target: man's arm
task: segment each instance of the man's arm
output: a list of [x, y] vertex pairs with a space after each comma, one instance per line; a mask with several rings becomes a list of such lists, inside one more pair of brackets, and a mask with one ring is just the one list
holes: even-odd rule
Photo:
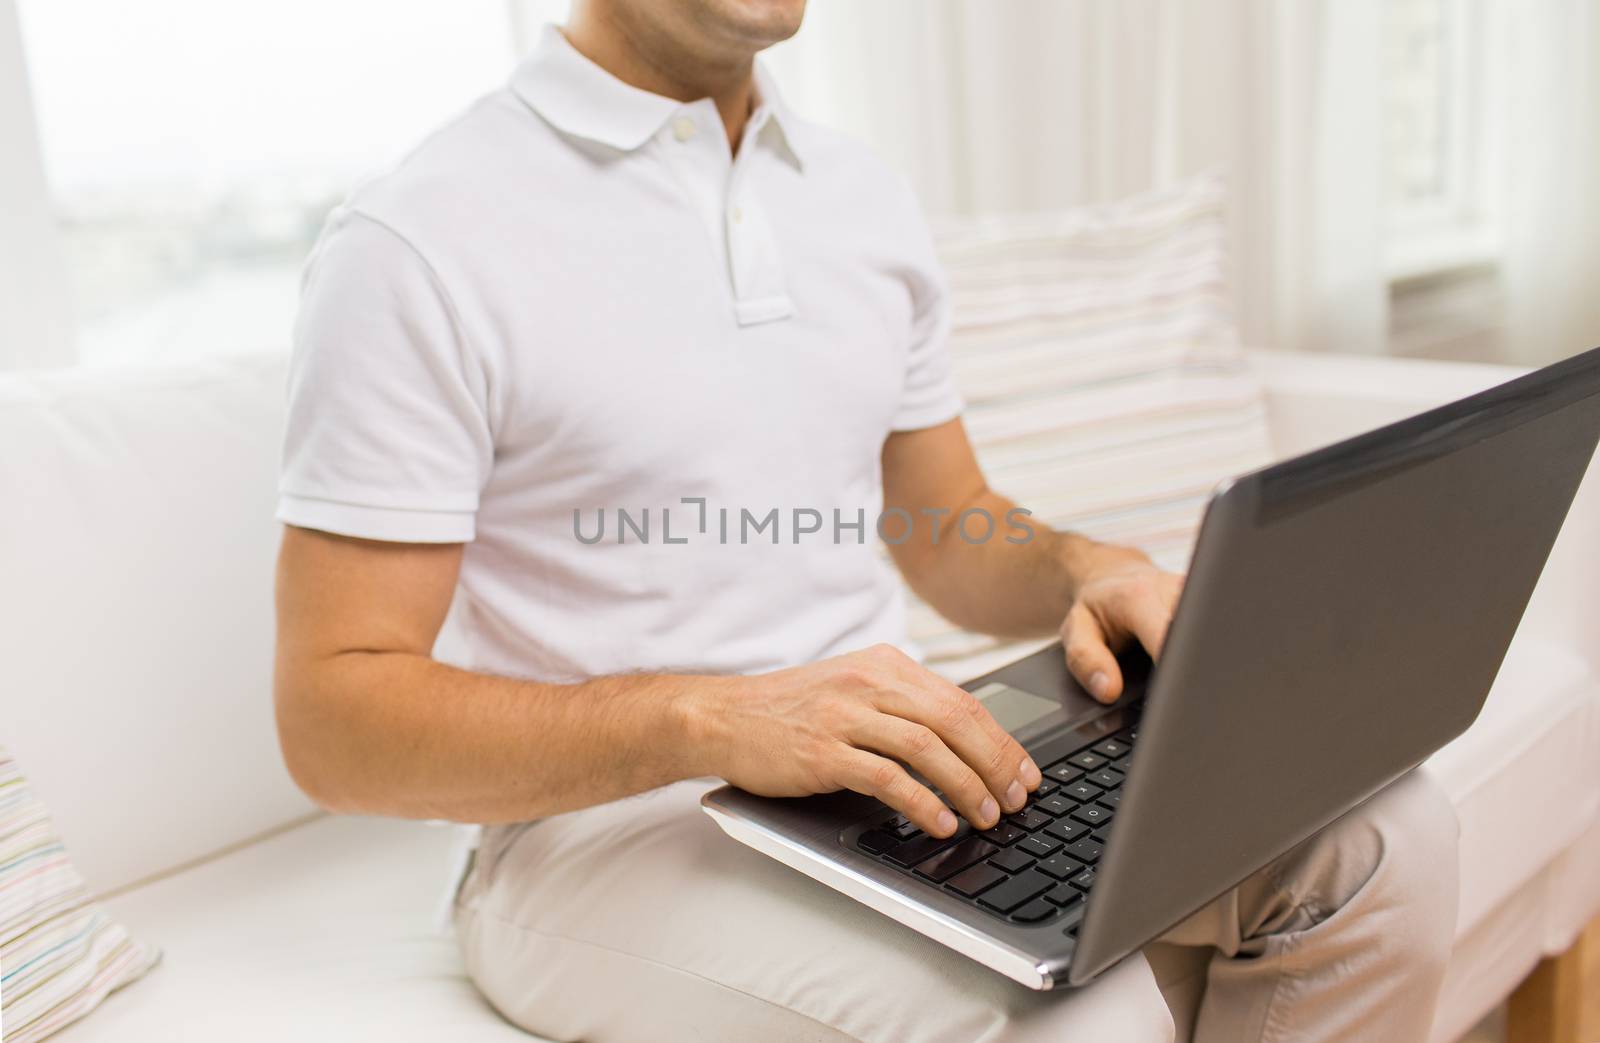
[[518, 820], [604, 801], [694, 773], [683, 698], [690, 678], [642, 677], [564, 688], [470, 673], [436, 662], [430, 653], [453, 594], [463, 545], [379, 543], [287, 527], [278, 569], [278, 646], [275, 690], [279, 732], [290, 771], [308, 794], [332, 809], [487, 822]]
[[955, 810], [983, 829], [1019, 806], [1040, 780], [1038, 768], [977, 701], [890, 648], [878, 647], [814, 664], [747, 678], [676, 675], [623, 675], [566, 685], [511, 680], [452, 668], [430, 658], [457, 581], [463, 546], [389, 543], [346, 538], [291, 526], [286, 528], [277, 571], [278, 635], [275, 698], [281, 745], [293, 777], [316, 801], [335, 810], [476, 822], [521, 821], [597, 804], [684, 778], [714, 775], [764, 795], [798, 795], [847, 789], [874, 795], [936, 836], [952, 833], [957, 823], [944, 803], [901, 766], [911, 764], [945, 793]]
[[[1122, 679], [1113, 652], [1137, 639], [1153, 655], [1158, 654], [1182, 584], [1181, 578], [1158, 570], [1142, 552], [1054, 531], [1033, 519], [1009, 514], [1017, 505], [988, 487], [959, 418], [931, 428], [894, 433], [886, 440], [882, 455], [885, 511], [898, 507], [914, 521], [910, 536], [889, 546], [897, 565], [916, 593], [953, 622], [972, 629], [1007, 636], [1031, 636], [1061, 631], [1070, 670], [1096, 697], [1109, 702], [1122, 693]], [[898, 539], [898, 522], [885, 522], [886, 535]], [[975, 512], [963, 529], [962, 514]]]

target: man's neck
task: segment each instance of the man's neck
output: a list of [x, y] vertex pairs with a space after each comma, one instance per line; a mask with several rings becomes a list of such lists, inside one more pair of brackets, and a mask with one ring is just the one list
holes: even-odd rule
[[580, 5], [562, 32], [580, 54], [627, 84], [658, 95], [686, 102], [708, 97], [714, 102], [724, 125], [731, 150], [736, 152], [754, 104], [753, 55], [721, 62], [665, 48], [640, 46], [644, 33], [635, 31], [622, 20], [595, 8], [601, 5]]

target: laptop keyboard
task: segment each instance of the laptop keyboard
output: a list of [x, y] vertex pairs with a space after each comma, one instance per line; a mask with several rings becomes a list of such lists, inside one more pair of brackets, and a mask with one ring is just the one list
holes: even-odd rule
[[1095, 741], [1042, 768], [1043, 780], [1025, 807], [987, 830], [975, 830], [964, 821], [952, 837], [936, 840], [900, 815], [891, 815], [864, 830], [855, 843], [861, 851], [1006, 921], [1028, 925], [1051, 922], [1074, 909], [1091, 889], [1106, 838], [1117, 812], [1138, 729], [1136, 725]]

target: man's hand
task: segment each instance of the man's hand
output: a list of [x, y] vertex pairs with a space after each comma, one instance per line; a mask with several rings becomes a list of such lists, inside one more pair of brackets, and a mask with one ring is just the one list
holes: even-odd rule
[[1075, 598], [1060, 629], [1068, 667], [1081, 684], [1099, 701], [1110, 703], [1123, 693], [1123, 678], [1114, 655], [1136, 639], [1153, 658], [1158, 658], [1184, 582], [1184, 577], [1158, 569], [1145, 555], [1132, 549], [1095, 544], [1080, 575]]
[[[893, 432], [885, 442], [882, 457], [885, 509], [898, 508], [922, 526], [888, 549], [913, 590], [947, 619], [963, 627], [1000, 636], [1037, 637], [1059, 627], [1071, 672], [1096, 699], [1109, 703], [1121, 695], [1125, 684], [1114, 654], [1136, 639], [1154, 656], [1159, 653], [1184, 580], [1156, 568], [1143, 553], [1048, 528], [1020, 511], [1014, 502], [988, 488], [960, 419], [927, 429]], [[996, 529], [987, 540], [964, 539], [959, 518], [977, 511], [1025, 533]], [[943, 519], [942, 526], [926, 522], [928, 518]]]
[[713, 773], [751, 792], [769, 796], [802, 796], [846, 789], [874, 796], [935, 836], [949, 836], [959, 825], [951, 809], [906, 770], [908, 764], [940, 790], [962, 816], [979, 829], [995, 826], [1001, 813], [1019, 810], [1042, 779], [1038, 766], [974, 696], [934, 674], [891, 646], [881, 645], [816, 663], [748, 678], [729, 679], [729, 684], [705, 690], [697, 713], [706, 763]]

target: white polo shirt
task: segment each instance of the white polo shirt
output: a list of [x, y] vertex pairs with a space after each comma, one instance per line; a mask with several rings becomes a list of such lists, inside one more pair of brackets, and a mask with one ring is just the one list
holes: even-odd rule
[[874, 548], [881, 498], [880, 449], [890, 431], [934, 426], [960, 413], [945, 356], [947, 303], [927, 232], [908, 186], [858, 144], [795, 118], [758, 72], [759, 101], [734, 159], [712, 101], [683, 104], [630, 87], [586, 60], [552, 28], [510, 82], [433, 135], [393, 170], [360, 188], [332, 217], [308, 265], [295, 341], [279, 519], [298, 526], [379, 540], [466, 543], [454, 616], [470, 668], [561, 682], [629, 670], [753, 672], [807, 661], [880, 641], [905, 642], [898, 585]]

